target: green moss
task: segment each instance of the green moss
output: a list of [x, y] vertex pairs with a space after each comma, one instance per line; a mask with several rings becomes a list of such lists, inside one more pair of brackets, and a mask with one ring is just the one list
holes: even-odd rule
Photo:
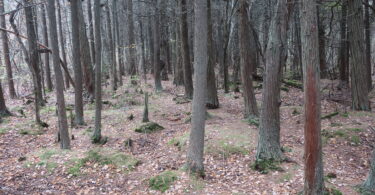
[[361, 141], [361, 138], [359, 136], [355, 135], [353, 135], [350, 140], [350, 142], [356, 144], [354, 145], [359, 145]]
[[154, 190], [158, 190], [159, 191], [164, 192], [169, 189], [172, 184], [176, 179], [177, 181], [177, 175], [175, 172], [171, 171], [166, 171], [149, 179], [149, 187]]
[[279, 166], [280, 164], [280, 162], [272, 160], [257, 160], [252, 164], [250, 165], [251, 169], [255, 170], [263, 174], [266, 174], [270, 172], [268, 171], [283, 171], [283, 169]]
[[247, 124], [253, 125], [257, 127], [259, 127], [260, 123], [259, 118], [251, 116], [252, 117], [250, 117], [247, 119], [245, 120], [249, 123]]
[[9, 129], [4, 127], [5, 128], [0, 128], [0, 135], [7, 133]]
[[189, 135], [191, 134], [187, 133], [181, 136], [172, 138], [168, 143], [169, 145], [173, 145], [177, 147], [179, 149], [177, 150], [182, 150], [182, 149], [186, 144], [189, 138]]
[[333, 118], [333, 117], [338, 115], [340, 113], [338, 112], [332, 112], [334, 113], [327, 114], [321, 117], [321, 119], [329, 119]]
[[40, 109], [40, 114], [45, 115], [43, 114], [55, 113], [56, 111], [56, 110], [55, 106], [44, 106], [46, 107], [42, 107], [41, 111]]
[[248, 150], [243, 146], [237, 144], [231, 143], [225, 140], [221, 140], [214, 143], [207, 145], [206, 150], [206, 152], [215, 156], [221, 156], [225, 158], [227, 158], [232, 155], [239, 154], [245, 155], [248, 154]]
[[281, 151], [285, 153], [290, 152], [292, 152], [292, 149], [289, 147], [287, 146], [283, 147], [285, 146], [281, 147]]
[[337, 127], [344, 126], [340, 123], [332, 122], [330, 126], [333, 127]]
[[346, 130], [354, 132], [362, 132], [365, 130], [361, 128], [349, 128]]
[[349, 113], [345, 112], [346, 113], [342, 113], [341, 116], [347, 118], [349, 117]]
[[142, 133], [150, 133], [162, 130], [165, 128], [163, 127], [158, 124], [154, 122], [149, 122], [144, 124], [143, 124], [139, 127], [135, 129], [135, 132]]
[[333, 188], [326, 188], [323, 194], [326, 195], [343, 195], [343, 193], [337, 189]]
[[46, 160], [50, 159], [53, 155], [57, 154], [57, 150], [53, 149], [46, 149], [45, 151], [40, 154], [39, 158], [42, 160]]
[[78, 176], [81, 172], [81, 168], [85, 166], [87, 162], [97, 163], [101, 165], [106, 165], [110, 164], [114, 165], [118, 168], [124, 170], [133, 170], [138, 164], [139, 166], [140, 161], [130, 156], [123, 154], [119, 152], [110, 153], [106, 152], [100, 152], [100, 150], [95, 149], [87, 152], [85, 157], [80, 159], [74, 159], [71, 167], [68, 168], [68, 173], [74, 176]]
[[284, 79], [283, 82], [285, 85], [293, 87], [300, 89], [304, 88], [303, 87], [303, 84], [300, 82], [296, 80], [290, 80]]
[[293, 115], [299, 115], [301, 113], [295, 108], [294, 107], [292, 114]]
[[24, 135], [42, 135], [44, 133], [43, 130], [37, 129], [39, 130], [31, 130], [21, 129], [19, 132], [19, 134]]

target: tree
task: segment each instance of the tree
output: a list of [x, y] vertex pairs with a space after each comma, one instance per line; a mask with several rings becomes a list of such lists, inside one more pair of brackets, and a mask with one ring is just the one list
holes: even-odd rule
[[[61, 9], [60, 2], [61, 1], [57, 0], [58, 10], [58, 19], [57, 17], [59, 28], [59, 32], [60, 42], [62, 58], [64, 64], [67, 65], [67, 62], [65, 48], [65, 38], [63, 34], [62, 20], [61, 13]], [[65, 82], [65, 87], [68, 88], [70, 87], [69, 76], [66, 72], [64, 72]]]
[[305, 138], [305, 152], [304, 157], [305, 159], [304, 194], [308, 195], [319, 194], [323, 194], [324, 187], [323, 174], [321, 133], [320, 92], [320, 84], [319, 41], [317, 11], [316, 0], [303, 0], [301, 8], [301, 37], [303, 45], [302, 46], [302, 60], [304, 76], [304, 89], [305, 128], [304, 132]]
[[240, 58], [241, 73], [242, 79], [243, 93], [245, 105], [245, 109], [244, 116], [246, 118], [259, 115], [253, 87], [253, 82], [252, 77], [253, 71], [256, 66], [256, 47], [255, 40], [250, 30], [250, 25], [248, 19], [248, 13], [247, 11], [248, 5], [246, 0], [240, 0], [239, 17], [239, 36]]
[[100, 24], [101, 17], [100, 2], [99, 0], [95, 0], [94, 3], [94, 18], [95, 24], [94, 28], [95, 34], [95, 55], [96, 53], [95, 60], [96, 58], [95, 65], [95, 128], [94, 133], [92, 139], [94, 143], [98, 143], [102, 139], [101, 132], [101, 117], [102, 101], [101, 92], [102, 94], [101, 83], [101, 53], [102, 48], [101, 37], [101, 22]]
[[188, 36], [187, 9], [186, 0], [180, 0], [181, 2], [179, 3], [180, 7], [180, 19], [181, 47], [183, 68], [184, 80], [185, 92], [185, 96], [190, 99], [193, 97], [193, 88], [192, 75], [190, 59], [189, 50], [188, 40]]
[[207, 12], [208, 19], [207, 20], [208, 26], [208, 55], [208, 60], [207, 81], [207, 96], [206, 107], [210, 109], [215, 109], [219, 107], [219, 102], [217, 92], [215, 74], [215, 64], [213, 52], [214, 51], [213, 44], [213, 38], [212, 19], [211, 4], [211, 0], [207, 0], [207, 7], [208, 13]]
[[[154, 51], [153, 49], [154, 54], [153, 57], [154, 57], [153, 61], [154, 65], [154, 74], [155, 90], [159, 92], [162, 91], [161, 77], [160, 48], [161, 44], [160, 43], [160, 13], [156, 13], [156, 11], [155, 12], [153, 19], [154, 19], [153, 26], [153, 31], [152, 29], [153, 36], [153, 40], [154, 46], [153, 44]], [[157, 10], [160, 10], [160, 4], [162, 0], [155, 0], [153, 3], [156, 10]]]
[[5, 100], [4, 96], [1, 81], [0, 83], [0, 119], [5, 116], [10, 116], [11, 114], [8, 109], [7, 109]]
[[269, 35], [266, 53], [265, 57], [266, 61], [266, 68], [263, 80], [262, 110], [261, 113], [259, 134], [256, 159], [258, 160], [267, 160], [282, 161], [284, 158], [281, 151], [280, 140], [280, 113], [279, 109], [281, 103], [280, 96], [280, 86], [281, 82], [282, 68], [285, 63], [286, 57], [287, 19], [287, 9], [285, 0], [278, 0], [277, 3], [274, 16], [272, 19], [269, 31]]
[[109, 41], [108, 39], [109, 45], [109, 61], [111, 68], [111, 85], [112, 91], [116, 91], [117, 89], [117, 83], [118, 81], [116, 67], [116, 55], [114, 49], [115, 49], [114, 34], [112, 21], [110, 13], [108, 2], [107, 1], [106, 10], [106, 21], [108, 26], [107, 26]]
[[49, 20], [49, 32], [51, 44], [54, 70], [55, 76], [55, 84], [56, 92], [57, 106], [59, 134], [60, 140], [60, 145], [61, 149], [70, 149], [70, 140], [66, 112], [64, 94], [64, 81], [62, 72], [59, 64], [60, 64], [59, 48], [58, 41], [57, 25], [56, 23], [55, 0], [48, 0], [47, 5], [47, 9]]
[[133, 76], [136, 75], [136, 64], [135, 60], [136, 54], [136, 48], [132, 46], [136, 44], [134, 34], [134, 30], [133, 11], [133, 5], [132, 0], [127, 0], [127, 4], [128, 20], [128, 26], [127, 24], [128, 30], [129, 40], [130, 50], [129, 48], [130, 57], [129, 61], [130, 65], [129, 70], [129, 74]]
[[83, 100], [82, 93], [83, 89], [82, 82], [81, 56], [80, 47], [80, 36], [79, 29], [80, 31], [79, 20], [79, 9], [78, 0], [71, 0], [71, 17], [72, 39], [72, 54], [74, 71], [75, 85], [74, 91], [75, 93], [75, 124], [78, 125], [84, 125], [83, 106]]
[[[9, 94], [12, 99], [14, 99], [17, 97], [14, 85], [13, 77], [13, 73], [11, 65], [10, 57], [9, 42], [7, 34], [5, 31], [2, 31], [1, 34], [2, 43], [3, 47], [3, 53], [5, 64], [7, 76], [8, 86], [9, 90]], [[6, 29], [6, 22], [4, 12], [4, 0], [0, 0], [0, 26], [1, 28]]]
[[[365, 56], [366, 76], [368, 88], [369, 93], [372, 89], [372, 83], [371, 64], [371, 34], [370, 19], [370, 15], [368, 6], [364, 6], [364, 21], [365, 39]], [[365, 0], [364, 3], [368, 5], [369, 4], [369, 0]]]
[[93, 80], [94, 75], [93, 71], [91, 58], [90, 53], [90, 46], [87, 35], [86, 30], [86, 25], [85, 23], [83, 11], [82, 4], [79, 0], [78, 2], [78, 6], [79, 28], [80, 26], [79, 33], [80, 46], [81, 60], [81, 65], [83, 72], [83, 82], [88, 93], [89, 98], [91, 101], [94, 97], [94, 78]]
[[205, 105], [207, 89], [207, 73], [208, 55], [207, 51], [208, 47], [207, 42], [207, 30], [208, 32], [207, 23], [207, 1], [194, 1], [194, 14], [195, 18], [194, 31], [194, 51], [195, 55], [194, 59], [194, 68], [195, 72], [194, 77], [195, 81], [194, 86], [195, 91], [194, 91], [192, 107], [192, 124], [190, 136], [189, 141], [189, 145], [187, 159], [187, 165], [189, 172], [197, 174], [203, 177], [204, 173], [203, 157], [204, 145], [204, 135], [205, 127], [206, 109]]
[[[50, 59], [49, 57], [50, 55], [47, 51], [44, 55], [44, 65], [45, 71], [44, 69], [45, 74], [45, 78], [46, 84], [48, 91], [52, 91], [53, 89], [51, 74], [50, 65]], [[42, 19], [43, 31], [44, 45], [48, 47], [49, 45], [47, 24], [47, 20], [46, 13], [44, 5], [41, 6]]]
[[[43, 123], [40, 117], [40, 106], [44, 104], [42, 96], [40, 70], [39, 68], [40, 66], [37, 42], [37, 38], [34, 21], [33, 19], [34, 17], [33, 11], [31, 6], [33, 1], [24, 0], [25, 9], [24, 10], [26, 20], [26, 24], [28, 41], [28, 52], [26, 48], [20, 39], [18, 40], [22, 47], [26, 57], [26, 61], [32, 73], [34, 87], [35, 105], [35, 119], [37, 124], [42, 125]], [[11, 18], [13, 28], [18, 32], [17, 28], [14, 24], [14, 14]]]
[[344, 87], [348, 86], [349, 80], [349, 52], [348, 43], [347, 22], [347, 7], [348, 1], [346, 0], [342, 0], [341, 18], [340, 25], [340, 44], [338, 58], [338, 64], [339, 72], [340, 86]]
[[365, 60], [365, 49], [363, 33], [364, 33], [363, 20], [362, 4], [362, 0], [348, 0], [348, 13], [350, 13], [350, 17], [348, 17], [348, 33], [350, 49], [351, 58], [350, 62], [351, 76], [352, 108], [355, 110], [360, 110], [367, 111], [371, 110], [368, 94], [367, 76], [366, 72], [367, 70]]
[[361, 186], [362, 190], [361, 188], [363, 194], [373, 194], [375, 191], [375, 149], [372, 154], [371, 161], [371, 165], [370, 169], [369, 174], [366, 180]]

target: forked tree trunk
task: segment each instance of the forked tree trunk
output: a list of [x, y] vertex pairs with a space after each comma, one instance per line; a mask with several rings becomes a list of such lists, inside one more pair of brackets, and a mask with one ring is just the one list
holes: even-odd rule
[[55, 77], [55, 83], [57, 103], [58, 123], [59, 130], [60, 144], [61, 149], [70, 149], [70, 139], [69, 135], [67, 118], [65, 105], [64, 92], [64, 81], [62, 72], [60, 66], [60, 61], [58, 41], [58, 37], [56, 19], [55, 4], [55, 0], [48, 0], [47, 9], [48, 14], [49, 18], [49, 31], [53, 58], [53, 62]]
[[190, 136], [189, 141], [189, 145], [187, 159], [187, 165], [189, 172], [194, 173], [200, 176], [204, 175], [203, 155], [204, 147], [204, 135], [205, 127], [206, 109], [205, 105], [207, 89], [207, 73], [208, 55], [207, 51], [208, 47], [207, 42], [207, 1], [204, 0], [200, 1], [194, 1], [195, 28], [194, 29], [194, 54], [195, 52], [194, 61], [194, 69], [195, 73], [194, 76], [195, 80], [194, 87], [195, 91], [194, 92], [192, 107], [192, 124]]
[[244, 117], [247, 118], [253, 116], [258, 116], [259, 114], [255, 97], [252, 78], [254, 67], [256, 67], [256, 45], [254, 37], [250, 30], [250, 24], [248, 20], [248, 13], [247, 11], [248, 5], [246, 0], [240, 0], [239, 19], [239, 36], [240, 58], [241, 74], [243, 90], [244, 102], [245, 108], [244, 113]]
[[262, 110], [261, 114], [259, 134], [256, 160], [269, 160], [280, 161], [284, 159], [283, 155], [281, 151], [280, 140], [280, 106], [281, 102], [280, 97], [280, 86], [281, 82], [282, 68], [286, 60], [286, 50], [287, 44], [286, 40], [287, 36], [287, 9], [285, 0], [278, 0], [276, 7], [275, 14], [271, 22], [271, 25], [269, 31], [269, 36], [266, 53], [266, 65], [265, 76], [263, 82]]
[[302, 0], [301, 19], [301, 37], [303, 45], [302, 46], [302, 59], [304, 78], [304, 91], [305, 127], [304, 131], [305, 139], [305, 152], [304, 156], [305, 164], [304, 187], [304, 195], [312, 195], [323, 194], [324, 187], [323, 174], [322, 154], [321, 133], [321, 116], [320, 89], [319, 46], [319, 37], [316, 0]]
[[351, 70], [352, 108], [355, 110], [360, 110], [367, 111], [371, 110], [368, 94], [368, 81], [366, 71], [367, 71], [365, 59], [365, 47], [363, 33], [364, 33], [363, 20], [362, 4], [362, 0], [348, 0], [348, 13], [351, 15], [348, 18], [348, 23], [349, 41], [351, 58], [350, 62]]

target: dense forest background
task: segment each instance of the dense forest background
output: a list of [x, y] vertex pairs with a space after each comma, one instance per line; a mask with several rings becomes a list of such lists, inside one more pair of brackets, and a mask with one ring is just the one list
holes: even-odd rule
[[373, 45], [375, 4], [372, 0], [107, 0], [0, 0], [0, 116], [0, 194], [61, 194], [65, 193], [92, 194], [239, 194], [375, 194], [375, 123], [373, 82], [375, 71]]

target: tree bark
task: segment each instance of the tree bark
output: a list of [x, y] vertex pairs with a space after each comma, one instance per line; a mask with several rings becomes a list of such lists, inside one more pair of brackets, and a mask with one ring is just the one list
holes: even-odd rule
[[[6, 32], [2, 31], [1, 33], [1, 37], [3, 46], [3, 53], [5, 64], [6, 71], [7, 75], [8, 86], [10, 98], [14, 99], [17, 97], [14, 85], [13, 77], [13, 73], [11, 65], [10, 56], [9, 44], [9, 40]], [[5, 12], [4, 7], [4, 0], [0, 0], [0, 27], [4, 29], [6, 29], [6, 24], [5, 15], [2, 14]]]
[[88, 93], [88, 97], [91, 101], [94, 97], [94, 87], [95, 89], [94, 82], [94, 78], [93, 80], [94, 75], [92, 65], [90, 53], [90, 45], [87, 37], [86, 28], [83, 11], [82, 4], [79, 0], [78, 3], [78, 7], [79, 27], [80, 25], [79, 34], [80, 45], [81, 59], [81, 65], [83, 76], [83, 81], [86, 89]]
[[[61, 11], [60, 0], [57, 0], [58, 10], [58, 19], [57, 17], [59, 28], [59, 32], [60, 42], [62, 57], [63, 62], [67, 67], [67, 60], [65, 48], [65, 41], [66, 41], [65, 37], [63, 33], [62, 20]], [[65, 86], [68, 89], [70, 86], [69, 78], [69, 74], [67, 74], [64, 70]]]
[[246, 0], [240, 0], [239, 19], [239, 36], [240, 58], [241, 74], [243, 90], [244, 102], [245, 108], [244, 113], [244, 117], [246, 118], [259, 115], [257, 104], [255, 97], [252, 78], [254, 67], [256, 67], [256, 45], [254, 37], [253, 39], [253, 34], [250, 30], [250, 25], [248, 19], [248, 14], [247, 10], [248, 6]]
[[339, 73], [340, 85], [343, 87], [347, 87], [349, 83], [349, 52], [348, 43], [347, 22], [347, 7], [348, 1], [346, 0], [342, 0], [341, 18], [340, 25], [340, 43], [338, 61]]
[[363, 192], [368, 192], [362, 194], [371, 194], [375, 193], [375, 149], [372, 154], [371, 161], [371, 165], [370, 169], [369, 174], [366, 180], [362, 185], [361, 187]]
[[360, 110], [367, 111], [371, 110], [368, 94], [368, 83], [366, 71], [367, 71], [365, 59], [365, 48], [363, 35], [364, 31], [363, 23], [362, 0], [348, 0], [348, 12], [351, 15], [348, 20], [348, 23], [350, 51], [352, 57], [350, 61], [351, 70], [351, 74], [352, 108], [355, 110]]
[[95, 0], [94, 3], [94, 12], [95, 28], [94, 26], [95, 32], [95, 55], [96, 53], [95, 60], [96, 58], [95, 65], [95, 77], [96, 75], [95, 82], [95, 128], [93, 136], [93, 142], [99, 142], [101, 139], [101, 111], [102, 107], [101, 86], [101, 52], [102, 48], [101, 37], [101, 21], [100, 23], [101, 17], [100, 2], [99, 0]]
[[112, 91], [116, 91], [117, 89], [117, 83], [118, 81], [116, 72], [116, 62], [115, 53], [114, 48], [115, 50], [114, 34], [113, 27], [114, 29], [111, 19], [110, 10], [108, 4], [106, 7], [106, 17], [108, 28], [107, 27], [109, 40], [109, 55], [111, 70], [111, 85]]
[[47, 9], [49, 20], [49, 26], [51, 46], [52, 48], [53, 62], [55, 77], [55, 83], [57, 103], [58, 123], [60, 139], [61, 139], [60, 144], [60, 149], [70, 149], [70, 139], [69, 135], [65, 104], [64, 93], [64, 81], [62, 72], [60, 66], [59, 48], [58, 41], [58, 37], [56, 19], [55, 4], [55, 0], [48, 0]]
[[304, 106], [305, 112], [305, 126], [304, 130], [305, 140], [305, 151], [304, 158], [305, 162], [304, 191], [304, 195], [310, 195], [323, 194], [324, 186], [323, 175], [322, 152], [321, 137], [320, 133], [321, 129], [320, 83], [319, 56], [319, 38], [316, 0], [302, 0], [301, 23], [301, 36], [303, 44], [302, 47], [302, 58], [304, 77], [304, 92], [305, 102]]
[[80, 35], [79, 30], [80, 32], [79, 19], [79, 0], [71, 0], [71, 17], [72, 39], [72, 55], [74, 68], [75, 88], [74, 87], [75, 95], [75, 124], [78, 125], [84, 125], [83, 106], [83, 99], [82, 94], [83, 90], [82, 79], [81, 58], [81, 54], [80, 50], [81, 46], [80, 41]]
[[0, 84], [0, 121], [2, 117], [6, 116], [10, 116], [11, 114], [8, 109], [7, 109], [5, 100], [4, 96], [1, 81]]
[[[50, 60], [49, 55], [50, 55], [47, 51], [45, 54], [44, 52], [44, 56], [45, 74], [45, 78], [46, 84], [48, 91], [52, 91], [53, 90], [53, 86], [51, 77]], [[50, 47], [49, 46], [47, 23], [46, 13], [44, 5], [40, 7], [42, 8], [41, 9], [42, 16], [43, 34], [44, 44], [46, 47]]]
[[257, 154], [256, 156], [257, 160], [267, 160], [282, 161], [284, 158], [281, 151], [280, 140], [280, 113], [279, 109], [281, 103], [280, 96], [280, 86], [281, 82], [282, 68], [286, 60], [286, 48], [287, 44], [286, 40], [287, 36], [287, 14], [286, 1], [282, 0], [278, 0], [277, 3], [274, 17], [273, 17], [269, 31], [269, 36], [265, 58], [267, 63], [263, 83], [262, 111], [261, 114], [259, 136], [258, 141]]
[[219, 102], [218, 98], [216, 85], [215, 70], [215, 62], [213, 52], [214, 48], [213, 47], [213, 38], [212, 19], [211, 4], [211, 0], [207, 0], [207, 11], [208, 11], [207, 15], [208, 19], [207, 18], [208, 32], [208, 52], [208, 60], [207, 81], [207, 94], [206, 107], [210, 109], [214, 109], [219, 108]]
[[[365, 58], [366, 72], [366, 76], [368, 88], [369, 93], [372, 89], [372, 79], [371, 68], [372, 70], [371, 63], [371, 34], [370, 19], [369, 8], [366, 6], [364, 6], [365, 11], [364, 9], [365, 14], [364, 17], [365, 17], [364, 21], [365, 35]], [[369, 0], [365, 0], [365, 4], [369, 4]]]
[[89, 28], [89, 38], [91, 58], [92, 63], [95, 64], [95, 52], [94, 29], [94, 21], [92, 17], [92, 8], [91, 10], [92, 5], [91, 0], [87, 0], [87, 11]]
[[127, 0], [128, 4], [127, 6], [128, 16], [128, 20], [129, 24], [126, 26], [128, 26], [129, 44], [130, 45], [129, 52], [130, 56], [129, 63], [129, 75], [133, 76], [136, 75], [137, 71], [136, 70], [136, 64], [135, 60], [136, 54], [136, 49], [135, 45], [136, 45], [134, 34], [133, 11], [133, 5], [132, 0]]
[[187, 7], [186, 0], [181, 0], [180, 5], [181, 18], [179, 19], [181, 20], [180, 25], [181, 39], [182, 59], [183, 64], [184, 80], [185, 92], [185, 96], [190, 99], [193, 97], [193, 88], [192, 75], [190, 59], [189, 51], [188, 38], [188, 34], [187, 13]]
[[[162, 90], [161, 78], [160, 55], [160, 30], [160, 13], [156, 13], [155, 11], [153, 26], [153, 40], [154, 46], [153, 44], [154, 50], [154, 61], [153, 59], [154, 67], [154, 75], [155, 89], [157, 92], [161, 92]], [[163, 1], [161, 0], [155, 0], [154, 4], [157, 11], [158, 10], [160, 9], [160, 1]]]
[[195, 77], [194, 90], [195, 88], [192, 106], [192, 126], [190, 135], [188, 152], [187, 159], [187, 165], [189, 172], [202, 176], [204, 175], [203, 155], [204, 147], [204, 135], [205, 127], [206, 109], [205, 105], [207, 89], [207, 73], [208, 55], [207, 51], [208, 47], [207, 42], [207, 1], [194, 1], [194, 14], [195, 18], [194, 39], [194, 54], [195, 52], [194, 61], [194, 72], [195, 70], [194, 79]]

